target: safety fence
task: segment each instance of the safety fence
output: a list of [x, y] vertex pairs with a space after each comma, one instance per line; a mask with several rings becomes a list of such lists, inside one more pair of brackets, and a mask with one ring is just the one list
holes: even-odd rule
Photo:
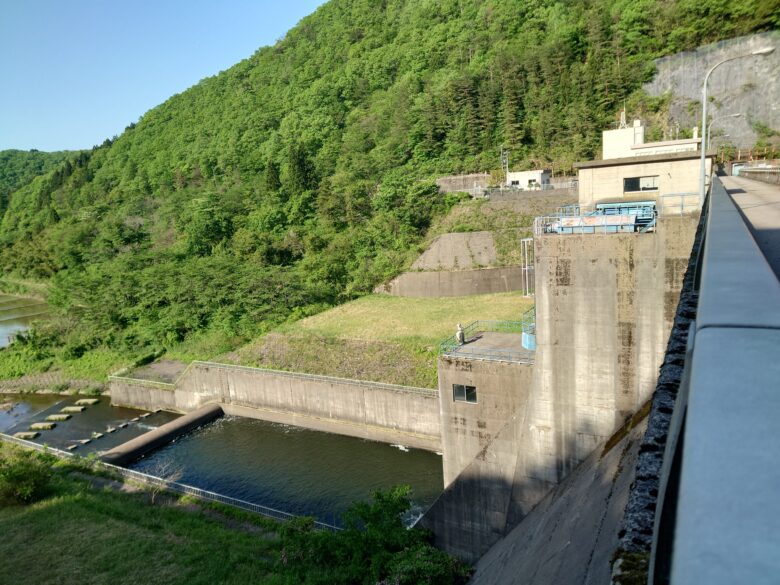
[[523, 334], [524, 326], [528, 327], [529, 323], [522, 321], [500, 321], [480, 320], [471, 323], [463, 328], [463, 343], [460, 343], [455, 335], [444, 340], [440, 343], [439, 350], [440, 355], [450, 357], [466, 357], [470, 359], [477, 359], [491, 361], [508, 361], [522, 363], [534, 363], [534, 353], [523, 348], [519, 338], [517, 344], [504, 347], [488, 347], [478, 343], [481, 338], [481, 334], [487, 332]]
[[[190, 496], [202, 501], [217, 503], [250, 512], [256, 513], [269, 518], [284, 522], [300, 517], [292, 514], [261, 505], [181, 483], [154, 476], [137, 471], [101, 462], [94, 462], [100, 469], [105, 470], [129, 480], [137, 482], [147, 486], [178, 494]], [[78, 455], [1, 433], [0, 434], [1, 441], [42, 452], [46, 452], [61, 458], [74, 458]], [[314, 520], [314, 527], [323, 530], [336, 531], [341, 530], [338, 526]]]
[[[570, 205], [559, 208], [555, 214], [534, 218], [534, 236], [540, 236], [547, 234], [598, 234], [621, 233], [645, 233], [654, 229], [659, 214], [654, 201], [642, 202], [604, 203], [593, 206]], [[673, 194], [674, 197], [687, 196], [687, 194]]]

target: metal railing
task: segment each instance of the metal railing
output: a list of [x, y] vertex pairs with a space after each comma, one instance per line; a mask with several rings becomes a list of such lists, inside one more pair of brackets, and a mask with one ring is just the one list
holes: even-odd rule
[[[207, 490], [106, 463], [97, 461], [93, 463], [100, 468], [127, 479], [170, 492], [194, 497], [202, 501], [218, 503], [246, 511], [256, 513], [269, 518], [284, 522], [300, 517], [300, 516]], [[9, 443], [41, 452], [49, 453], [61, 458], [75, 458], [75, 454], [4, 434], [0, 432], [0, 441]], [[318, 521], [314, 521], [315, 528], [323, 530], [335, 531], [342, 530], [338, 526]]]
[[536, 315], [535, 310], [535, 305], [522, 314], [521, 319], [521, 327], [522, 333], [530, 334], [535, 336], [536, 330], [536, 324], [535, 319]]
[[521, 363], [534, 363], [533, 353], [523, 348], [519, 339], [516, 346], [501, 348], [492, 348], [474, 345], [480, 338], [480, 333], [490, 332], [523, 334], [524, 321], [502, 321], [480, 320], [471, 323], [463, 328], [465, 342], [460, 345], [454, 335], [442, 341], [439, 346], [439, 355], [453, 357], [465, 357], [489, 361], [507, 361]]
[[504, 185], [493, 187], [488, 187], [481, 189], [482, 195], [488, 197], [492, 194], [516, 193], [517, 194], [529, 194], [553, 190], [568, 190], [577, 189], [578, 185], [578, 180], [574, 180], [566, 182], [541, 184], [534, 187], [522, 187], [515, 185]]
[[547, 234], [601, 234], [624, 233], [646, 233], [655, 227], [657, 219], [657, 213], [645, 215], [634, 214], [610, 215], [605, 214], [593, 215], [567, 216], [541, 216], [534, 219], [534, 235], [539, 236]]

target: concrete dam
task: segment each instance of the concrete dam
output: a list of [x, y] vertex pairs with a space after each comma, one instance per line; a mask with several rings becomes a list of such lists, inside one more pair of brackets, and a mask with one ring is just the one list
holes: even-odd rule
[[[700, 571], [710, 549], [690, 544], [709, 540], [696, 525], [710, 512], [691, 501], [701, 492], [700, 482], [712, 477], [712, 460], [698, 460], [710, 419], [691, 427], [708, 408], [678, 400], [678, 388], [719, 382], [706, 373], [693, 380], [692, 342], [720, 334], [725, 348], [728, 328], [744, 330], [746, 347], [753, 347], [751, 328], [773, 330], [778, 303], [762, 312], [770, 316], [770, 326], [749, 311], [728, 305], [723, 292], [743, 295], [746, 282], [767, 299], [780, 299], [780, 285], [734, 206], [738, 192], [760, 197], [752, 180], [727, 193], [721, 180], [713, 176], [709, 198], [702, 202], [697, 191], [698, 139], [644, 144], [640, 121], [604, 133], [604, 160], [581, 163], [580, 204], [564, 206], [553, 215], [536, 218], [533, 239], [534, 310], [515, 321], [476, 321], [440, 345], [437, 390], [195, 361], [171, 384], [114, 376], [110, 379], [112, 399], [118, 404], [186, 413], [213, 403], [228, 413], [441, 452], [444, 490], [418, 522], [433, 533], [437, 546], [478, 566], [473, 583], [621, 583], [624, 578], [665, 584], [676, 571]], [[771, 229], [754, 229], [755, 240], [776, 248], [779, 216]], [[768, 387], [775, 363], [755, 375]], [[742, 467], [761, 476], [758, 462], [749, 457]], [[677, 511], [677, 493], [694, 513]], [[773, 205], [780, 194], [775, 187], [762, 206]], [[682, 529], [691, 535], [685, 543], [672, 536]], [[697, 342], [694, 351], [708, 352], [707, 341]], [[711, 549], [723, 550], [723, 543], [712, 538]], [[758, 215], [754, 223], [765, 227], [767, 219]]]
[[[439, 390], [433, 390], [202, 362], [193, 362], [174, 383], [167, 384], [118, 376], [110, 378], [112, 401], [119, 405], [187, 413], [209, 403], [219, 404], [224, 412], [391, 443], [397, 443], [442, 452], [445, 491], [421, 522], [434, 531], [439, 546], [472, 562], [519, 523], [542, 498], [639, 410], [652, 393], [671, 327], [699, 215], [662, 218], [654, 232], [539, 236], [535, 238], [536, 302], [536, 351], [511, 351], [520, 347], [520, 333], [475, 331], [461, 350], [439, 357]], [[474, 388], [475, 402], [453, 400], [453, 387]]]

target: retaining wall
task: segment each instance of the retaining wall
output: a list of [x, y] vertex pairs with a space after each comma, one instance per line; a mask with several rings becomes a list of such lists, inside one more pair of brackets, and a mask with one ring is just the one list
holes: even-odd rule
[[490, 266], [497, 264], [497, 253], [493, 233], [489, 231], [480, 231], [465, 233], [446, 233], [436, 238], [411, 266], [412, 270], [421, 270], [426, 271], [470, 269]]
[[[405, 297], [444, 297], [463, 296], [504, 292], [523, 290], [523, 271], [520, 266], [509, 267], [454, 271], [419, 272], [407, 272], [400, 275], [385, 285], [381, 285], [374, 290], [376, 292]], [[529, 277], [533, 280], [533, 274]]]
[[218, 402], [226, 413], [272, 421], [362, 438], [405, 445], [435, 451], [441, 450], [438, 391], [362, 381], [194, 361], [173, 385], [118, 377], [110, 378], [112, 404], [152, 410], [161, 409], [185, 413], [211, 402]]

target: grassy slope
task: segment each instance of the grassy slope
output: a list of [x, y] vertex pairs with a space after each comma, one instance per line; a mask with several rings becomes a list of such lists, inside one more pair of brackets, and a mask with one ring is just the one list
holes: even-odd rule
[[197, 507], [185, 508], [179, 506], [151, 505], [144, 496], [94, 489], [88, 483], [58, 475], [53, 495], [32, 506], [0, 508], [0, 555], [1, 563], [0, 583], [35, 583], [39, 585], [69, 583], [83, 585], [113, 583], [159, 583], [171, 584], [262, 583], [279, 582], [273, 578], [272, 560], [279, 545], [275, 538], [232, 529]]
[[407, 298], [382, 295], [370, 295], [284, 327], [222, 358], [240, 364], [425, 387], [437, 387], [436, 360], [439, 341], [453, 334], [458, 321], [465, 324], [475, 320], [519, 320], [520, 315], [534, 303], [517, 293], [496, 294], [447, 298]]

